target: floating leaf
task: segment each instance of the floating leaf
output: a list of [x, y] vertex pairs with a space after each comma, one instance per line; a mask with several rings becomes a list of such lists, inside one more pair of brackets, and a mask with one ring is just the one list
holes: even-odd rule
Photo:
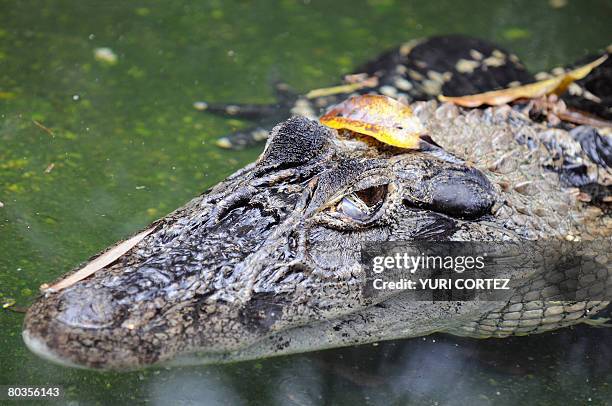
[[386, 96], [378, 95], [363, 95], [350, 98], [335, 106], [319, 119], [322, 124], [335, 129], [344, 129], [373, 137], [384, 143], [403, 148], [418, 149], [420, 144], [421, 136], [425, 134], [425, 130], [419, 119], [414, 115], [410, 107]]
[[46, 284], [41, 285], [40, 290], [44, 292], [58, 291], [68, 287], [91, 275], [97, 271], [114, 262], [136, 245], [145, 237], [153, 231], [156, 227], [152, 227], [136, 235], [129, 239], [118, 244], [98, 257], [76, 272], [50, 286]]
[[484, 104], [495, 106], [508, 103], [521, 98], [531, 99], [554, 93], [559, 95], [563, 93], [570, 84], [587, 76], [593, 69], [601, 64], [607, 59], [607, 54], [590, 63], [552, 78], [520, 86], [466, 96], [450, 97], [442, 95], [438, 96], [439, 100], [448, 102], [465, 107], [478, 107]]

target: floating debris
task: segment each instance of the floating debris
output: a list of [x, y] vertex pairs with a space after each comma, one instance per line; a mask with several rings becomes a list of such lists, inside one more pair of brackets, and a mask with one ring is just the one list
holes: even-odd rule
[[44, 173], [49, 174], [54, 169], [55, 165], [54, 163], [50, 163], [46, 168], [44, 171]]
[[41, 285], [40, 289], [42, 293], [53, 292], [58, 291], [70, 286], [79, 281], [86, 278], [99, 270], [112, 263], [131, 249], [149, 234], [155, 230], [156, 226], [154, 226], [116, 245], [87, 264], [87, 265], [76, 272], [57, 282], [52, 285], [46, 284]]
[[221, 137], [223, 138], [219, 138], [215, 143], [218, 147], [226, 149], [228, 149], [232, 148], [232, 144], [229, 138], [227, 137]]
[[583, 78], [589, 74], [592, 70], [601, 64], [607, 59], [607, 54], [590, 63], [554, 77], [525, 85], [471, 95], [452, 97], [442, 95], [438, 96], [439, 101], [450, 102], [457, 105], [465, 107], [478, 107], [484, 104], [494, 106], [505, 104], [518, 99], [533, 99], [552, 94], [560, 95], [575, 81]]
[[16, 304], [16, 300], [11, 298], [5, 298], [3, 301], [2, 308], [5, 309], [15, 305]]
[[49, 135], [54, 136], [54, 134], [52, 130], [44, 125], [38, 121], [33, 119], [32, 122], [38, 127], [49, 134]]
[[198, 101], [193, 103], [193, 107], [197, 110], [202, 111], [206, 110], [208, 108], [208, 104], [206, 102], [202, 101]]
[[104, 47], [94, 49], [94, 58], [98, 61], [105, 63], [109, 65], [115, 65], [118, 60], [117, 56], [111, 48]]
[[552, 8], [558, 9], [567, 6], [568, 2], [567, 0], [549, 0], [549, 6]]
[[359, 81], [349, 83], [342, 85], [324, 88], [315, 89], [308, 92], [305, 96], [308, 99], [312, 99], [331, 95], [351, 93], [357, 90], [364, 88], [376, 87], [378, 84], [378, 78], [373, 76], [372, 77], [368, 77]]

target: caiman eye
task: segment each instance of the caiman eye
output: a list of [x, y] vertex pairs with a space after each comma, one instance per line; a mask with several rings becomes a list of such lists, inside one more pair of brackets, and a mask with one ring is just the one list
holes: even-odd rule
[[336, 206], [335, 210], [355, 220], [364, 221], [372, 217], [382, 205], [385, 199], [387, 192], [387, 185], [382, 185], [380, 186], [375, 186], [360, 190], [344, 197], [342, 199]]

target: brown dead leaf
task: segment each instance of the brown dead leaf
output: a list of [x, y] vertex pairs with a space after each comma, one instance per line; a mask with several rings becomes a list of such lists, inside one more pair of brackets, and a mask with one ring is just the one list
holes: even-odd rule
[[552, 78], [524, 85], [499, 90], [464, 96], [452, 97], [442, 95], [438, 96], [439, 101], [448, 102], [465, 107], [478, 107], [484, 104], [494, 106], [505, 104], [521, 98], [533, 99], [553, 93], [559, 95], [563, 93], [570, 84], [587, 76], [593, 69], [601, 64], [607, 59], [607, 54], [590, 63]]
[[41, 285], [40, 289], [43, 293], [50, 292], [55, 292], [68, 287], [86, 278], [99, 270], [112, 263], [126, 253], [154, 230], [156, 227], [152, 227], [134, 236], [129, 239], [118, 244], [98, 257], [76, 272], [50, 286], [46, 284]]
[[350, 98], [335, 106], [319, 119], [322, 124], [335, 129], [344, 129], [373, 137], [386, 144], [409, 149], [418, 149], [421, 137], [425, 134], [425, 130], [421, 122], [413, 113], [411, 108], [389, 97], [380, 95], [363, 95]]

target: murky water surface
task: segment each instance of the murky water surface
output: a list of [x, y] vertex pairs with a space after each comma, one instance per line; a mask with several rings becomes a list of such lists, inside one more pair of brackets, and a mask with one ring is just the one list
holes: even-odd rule
[[[514, 51], [535, 71], [569, 63], [612, 42], [612, 3], [608, 1], [411, 1], [378, 0], [358, 1], [173, 1], [0, 1], [0, 277], [0, 302], [24, 307], [33, 301], [40, 284], [51, 280], [103, 248], [164, 215], [257, 157], [261, 147], [234, 153], [215, 148], [214, 139], [249, 123], [202, 114], [191, 109], [194, 101], [272, 102], [271, 82], [281, 79], [299, 91], [335, 84], [341, 75], [387, 48], [419, 36], [458, 32], [493, 40]], [[462, 339], [442, 335], [224, 366], [152, 370], [122, 374], [86, 372], [50, 365], [27, 352], [20, 338], [22, 314], [0, 309], [0, 384], [63, 385], [71, 404], [131, 404], [147, 400], [154, 404], [372, 404], [475, 405], [552, 404], [612, 404], [612, 330], [581, 327], [541, 336], [483, 341]]]

